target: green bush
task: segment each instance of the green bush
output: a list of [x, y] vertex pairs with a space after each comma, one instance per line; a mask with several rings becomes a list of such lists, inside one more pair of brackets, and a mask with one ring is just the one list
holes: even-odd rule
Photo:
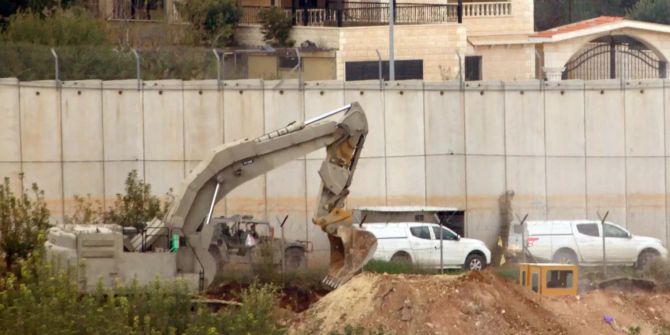
[[364, 266], [363, 270], [369, 272], [381, 273], [396, 274], [422, 274], [437, 273], [429, 269], [425, 269], [412, 264], [394, 262], [390, 262], [377, 260], [371, 260]]
[[2, 36], [4, 40], [19, 43], [31, 43], [56, 47], [70, 45], [108, 45], [110, 42], [104, 21], [93, 18], [85, 9], [78, 7], [73, 7], [66, 10], [57, 10], [43, 18], [39, 13], [29, 12], [21, 12], [14, 15], [9, 19], [9, 25]]
[[41, 244], [38, 237], [45, 232], [49, 225], [49, 211], [44, 200], [44, 192], [38, 188], [37, 184], [33, 184], [30, 191], [27, 190], [19, 195], [14, 194], [10, 187], [9, 178], [5, 178], [4, 183], [0, 185], [0, 251], [4, 257], [5, 271], [12, 271], [16, 261], [27, 258], [35, 248], [37, 246]]
[[125, 227], [134, 227], [141, 231], [146, 227], [146, 222], [150, 221], [154, 218], [162, 219], [165, 215], [171, 203], [172, 193], [167, 194], [169, 200], [161, 205], [161, 199], [151, 194], [151, 185], [138, 178], [137, 171], [134, 170], [129, 173], [125, 183], [125, 195], [117, 194], [117, 198], [113, 206], [103, 213], [103, 222], [118, 224]]
[[231, 44], [234, 39], [234, 31], [242, 16], [242, 12], [235, 0], [192, 0], [182, 3], [177, 3], [181, 16], [193, 25], [200, 34], [203, 42], [211, 46], [221, 46]]
[[265, 8], [258, 13], [258, 17], [261, 24], [261, 30], [265, 42], [273, 46], [282, 47], [291, 47], [296, 42], [290, 39], [290, 34], [292, 27], [292, 19], [285, 13], [283, 9], [277, 7]]
[[114, 291], [104, 290], [101, 284], [94, 294], [83, 294], [77, 290], [77, 284], [69, 272], [55, 272], [55, 268], [43, 259], [43, 247], [40, 252], [26, 261], [21, 262], [21, 276], [10, 275], [0, 279], [0, 334], [147, 334], [281, 334], [283, 330], [279, 328], [271, 316], [276, 302], [275, 288], [267, 286], [254, 286], [242, 294], [240, 306], [212, 314], [204, 305], [195, 305], [184, 283], [163, 284], [157, 280], [147, 287], [132, 286], [118, 288]]

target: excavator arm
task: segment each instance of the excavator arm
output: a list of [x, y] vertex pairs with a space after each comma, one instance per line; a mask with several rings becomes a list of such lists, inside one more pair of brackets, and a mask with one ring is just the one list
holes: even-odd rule
[[[251, 140], [247, 139], [223, 145], [213, 150], [191, 173], [183, 183], [165, 220], [165, 225], [185, 238], [187, 247], [178, 249], [177, 260], [177, 272], [185, 274], [200, 273], [202, 286], [209, 287], [216, 275], [223, 272], [222, 252], [214, 241], [214, 226], [209, 224], [215, 204], [239, 185], [291, 161], [321, 148], [326, 148], [326, 156], [318, 172], [321, 178], [321, 190], [313, 222], [328, 234], [331, 249], [331, 261], [329, 273], [323, 282], [330, 287], [335, 288], [350, 279], [370, 259], [376, 248], [376, 239], [372, 234], [353, 228], [350, 211], [344, 208], [358, 159], [368, 130], [366, 117], [361, 107], [356, 102], [302, 123], [293, 123], [285, 127]], [[330, 118], [342, 114], [337, 122]], [[150, 225], [164, 225], [155, 220]]]

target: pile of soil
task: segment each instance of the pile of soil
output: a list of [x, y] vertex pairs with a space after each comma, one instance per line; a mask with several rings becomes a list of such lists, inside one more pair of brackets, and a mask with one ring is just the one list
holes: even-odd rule
[[[599, 290], [586, 293], [580, 296], [556, 297], [541, 296], [502, 278], [489, 271], [473, 272], [462, 275], [396, 275], [363, 273], [321, 299], [304, 312], [297, 315], [290, 327], [290, 334], [327, 334], [333, 331], [342, 333], [346, 325], [372, 330], [381, 329], [394, 334], [590, 334], [620, 334], [632, 326], [639, 326], [640, 334], [670, 333], [670, 295], [637, 291]], [[606, 316], [613, 317], [616, 323], [615, 328], [602, 319]]]

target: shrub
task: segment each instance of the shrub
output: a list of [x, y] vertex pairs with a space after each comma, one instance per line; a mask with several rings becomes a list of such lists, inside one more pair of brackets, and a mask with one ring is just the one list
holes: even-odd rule
[[103, 21], [95, 19], [85, 9], [78, 7], [73, 7], [64, 11], [60, 9], [48, 14], [44, 17], [37, 13], [33, 12], [21, 12], [14, 15], [9, 19], [9, 25], [3, 35], [3, 39], [8, 41], [38, 44], [56, 47], [70, 45], [104, 45], [111, 44]]
[[138, 178], [137, 171], [134, 170], [129, 173], [125, 183], [125, 195], [117, 194], [117, 198], [113, 206], [103, 213], [103, 222], [118, 224], [125, 227], [134, 227], [141, 231], [146, 227], [146, 223], [154, 218], [162, 219], [167, 212], [172, 200], [171, 192], [167, 193], [168, 201], [161, 205], [161, 199], [151, 194], [151, 185]]
[[0, 187], [0, 250], [4, 256], [5, 270], [9, 271], [13, 270], [13, 266], [17, 260], [24, 259], [40, 244], [38, 236], [45, 232], [49, 224], [49, 211], [44, 200], [44, 192], [38, 188], [37, 184], [33, 184], [30, 191], [28, 190], [17, 196], [12, 192], [9, 182], [9, 178], [5, 178], [3, 183]]
[[234, 39], [234, 32], [236, 27], [242, 16], [242, 12], [235, 0], [192, 0], [178, 4], [178, 8], [182, 16], [193, 25], [195, 29], [199, 32], [203, 41], [207, 44], [213, 46], [220, 46], [230, 44]]
[[10, 275], [0, 279], [0, 334], [153, 334], [278, 334], [282, 332], [271, 316], [276, 303], [275, 288], [267, 286], [254, 286], [243, 293], [240, 306], [217, 313], [211, 313], [205, 306], [194, 304], [185, 284], [180, 282], [164, 284], [157, 280], [146, 287], [134, 285], [107, 290], [100, 285], [94, 294], [80, 294], [72, 272], [56, 272], [49, 262], [44, 261], [43, 247], [33, 257], [21, 262], [21, 276]]
[[670, 3], [666, 0], [639, 0], [631, 9], [627, 14], [628, 18], [636, 20], [665, 24], [670, 24]]
[[261, 24], [261, 30], [265, 42], [273, 46], [284, 47], [291, 47], [296, 42], [290, 39], [290, 34], [292, 26], [292, 20], [281, 8], [275, 7], [261, 10], [258, 14], [258, 17]]

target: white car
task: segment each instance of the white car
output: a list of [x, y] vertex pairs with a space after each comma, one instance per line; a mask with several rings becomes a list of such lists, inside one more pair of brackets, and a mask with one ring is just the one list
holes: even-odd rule
[[[601, 222], [592, 220], [573, 220], [569, 221], [526, 221], [528, 251], [535, 257], [546, 260], [551, 260], [556, 262], [589, 265], [603, 264], [603, 239]], [[631, 265], [642, 267], [655, 257], [667, 257], [667, 250], [659, 239], [633, 235], [621, 226], [605, 221], [605, 252], [608, 264]]]
[[[374, 234], [378, 243], [373, 259], [385, 261], [410, 263], [429, 268], [440, 268], [440, 225], [431, 223], [371, 223], [362, 225], [364, 229]], [[475, 239], [463, 238], [446, 227], [442, 227], [443, 268], [463, 268], [469, 270], [480, 270], [490, 263], [491, 257], [490, 251], [483, 242]]]

